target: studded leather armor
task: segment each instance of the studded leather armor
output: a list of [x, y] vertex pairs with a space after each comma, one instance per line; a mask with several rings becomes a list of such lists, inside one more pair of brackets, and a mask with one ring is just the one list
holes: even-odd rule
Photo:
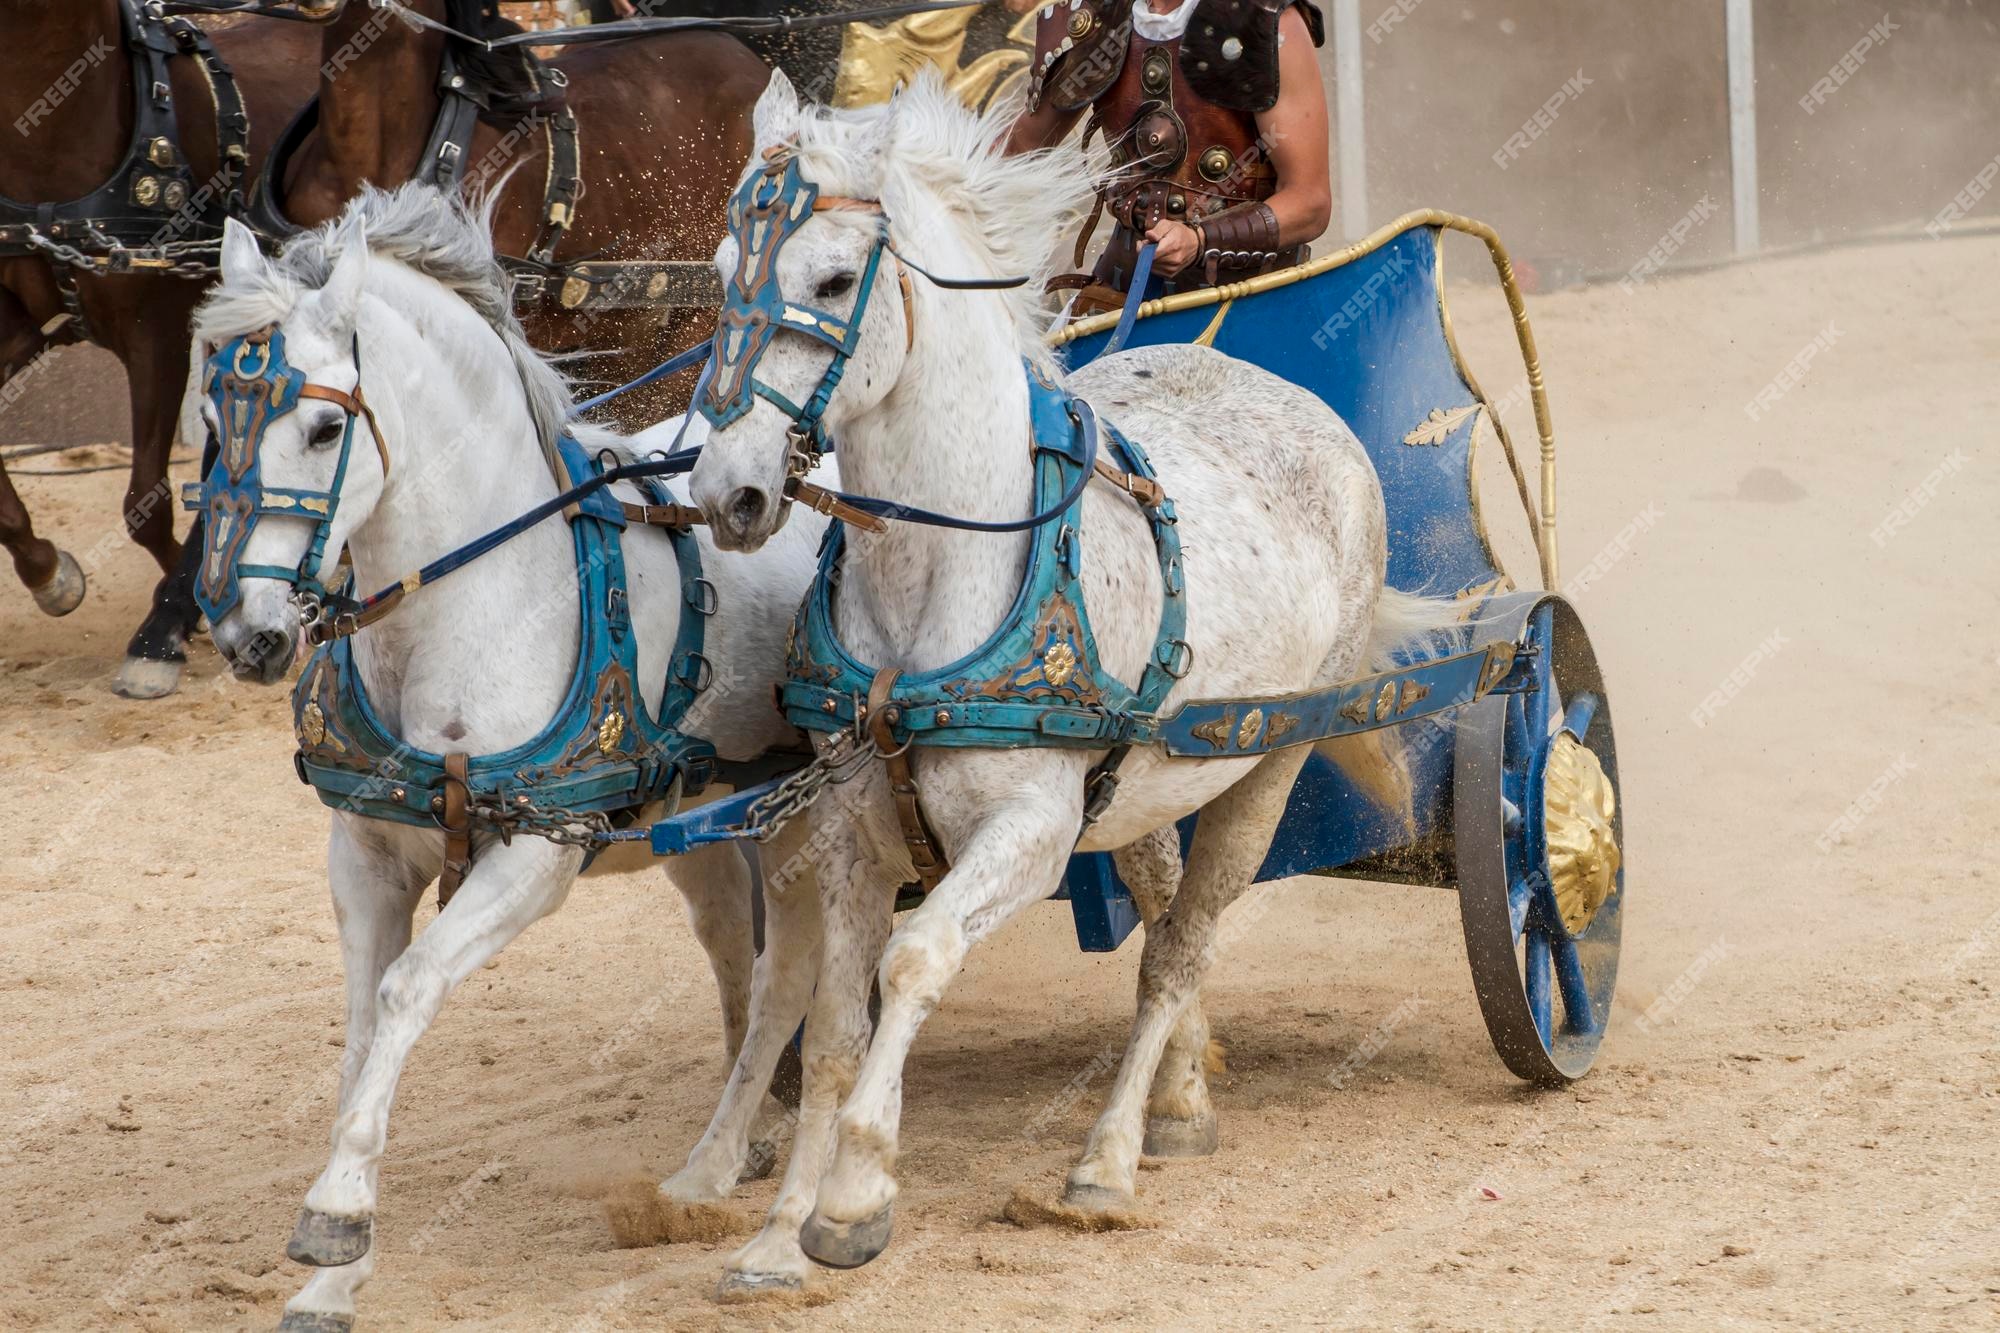
[[[1084, 135], [1103, 134], [1118, 174], [1101, 199], [1116, 228], [1093, 276], [1094, 283], [1121, 293], [1128, 285], [1141, 237], [1163, 217], [1202, 226], [1205, 259], [1167, 282], [1169, 291], [1203, 286], [1303, 260], [1304, 246], [1278, 251], [1275, 219], [1263, 202], [1276, 192], [1277, 177], [1260, 141], [1255, 115], [1277, 101], [1277, 22], [1290, 3], [1299, 3], [1316, 43], [1322, 38], [1318, 11], [1304, 0], [1203, 0], [1179, 38], [1151, 41], [1132, 24], [1133, 0], [1059, 0], [1041, 10], [1030, 94], [1031, 108], [1046, 99], [1062, 111], [1091, 110]], [[1079, 264], [1088, 233], [1078, 246]]]

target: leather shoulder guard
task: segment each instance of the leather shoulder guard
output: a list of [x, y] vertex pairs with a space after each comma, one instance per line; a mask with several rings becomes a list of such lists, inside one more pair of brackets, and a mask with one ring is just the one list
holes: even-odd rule
[[1203, 0], [1183, 39], [1180, 59], [1184, 77], [1197, 95], [1224, 108], [1254, 114], [1270, 110], [1279, 96], [1278, 24], [1285, 10], [1297, 3], [1316, 47], [1324, 44], [1323, 19], [1311, 0]]
[[1131, 39], [1130, 11], [1133, 0], [1058, 0], [1043, 6], [1038, 21], [1027, 109], [1037, 110], [1045, 98], [1063, 112], [1085, 109], [1108, 91], [1123, 69]]

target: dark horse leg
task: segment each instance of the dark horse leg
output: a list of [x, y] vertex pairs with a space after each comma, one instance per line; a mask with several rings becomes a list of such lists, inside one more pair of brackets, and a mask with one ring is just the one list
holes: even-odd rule
[[[35, 534], [30, 516], [7, 474], [4, 463], [0, 463], [0, 544], [11, 554], [17, 575], [34, 596], [39, 607], [51, 615], [66, 615], [82, 602], [86, 585], [81, 567], [71, 555]], [[13, 293], [0, 288], [0, 414], [26, 386], [14, 381], [50, 344], [34, 320]]]
[[188, 374], [188, 346], [183, 339], [153, 337], [136, 340], [124, 350], [131, 406], [134, 448], [133, 468], [126, 498], [125, 518], [130, 536], [158, 560], [165, 574], [154, 590], [151, 609], [129, 643], [125, 660], [113, 688], [127, 698], [148, 699], [162, 697], [177, 690], [186, 659], [185, 644], [198, 625], [199, 613], [192, 596], [202, 543], [199, 517], [184, 547], [173, 538], [173, 518], [178, 499], [167, 466], [177, 434], [179, 409]]

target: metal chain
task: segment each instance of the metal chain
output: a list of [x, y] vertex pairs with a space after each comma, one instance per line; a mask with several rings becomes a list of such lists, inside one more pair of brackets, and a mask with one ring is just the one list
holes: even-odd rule
[[[93, 255], [77, 247], [53, 239], [38, 231], [29, 231], [24, 238], [29, 247], [56, 261], [95, 275], [120, 274], [138, 271], [198, 280], [209, 278], [219, 272], [220, 244], [216, 241], [165, 242], [156, 247], [130, 248], [122, 246], [93, 227], [93, 240], [104, 245], [106, 255]], [[177, 259], [181, 256], [197, 254], [207, 256], [202, 259]]]
[[767, 841], [817, 800], [827, 786], [843, 784], [858, 774], [867, 762], [878, 757], [872, 745], [858, 744], [852, 726], [830, 734], [827, 743], [811, 763], [785, 778], [771, 793], [747, 807], [742, 833], [755, 842]]
[[511, 803], [493, 799], [473, 799], [468, 806], [468, 819], [497, 831], [504, 845], [510, 845], [514, 834], [524, 834], [562, 845], [589, 848], [617, 840], [609, 815], [601, 811], [577, 811], [560, 808], [541, 808], [517, 796]]

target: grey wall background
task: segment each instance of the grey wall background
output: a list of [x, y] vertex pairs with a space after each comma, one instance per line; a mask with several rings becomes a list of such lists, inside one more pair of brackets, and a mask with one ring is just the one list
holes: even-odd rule
[[[1422, 205], [1445, 207], [1486, 219], [1550, 278], [1627, 270], [1706, 195], [1721, 207], [1687, 239], [1681, 261], [1717, 259], [1733, 251], [1724, 0], [1422, 0], [1400, 23], [1365, 31], [1399, 8], [1389, 0], [1360, 0], [1371, 225]], [[1846, 237], [1885, 226], [1929, 222], [2000, 150], [2000, 0], [1755, 0], [1763, 242], [1766, 248]], [[1797, 103], [1885, 15], [1899, 28], [1809, 116]], [[1503, 170], [1492, 157], [1579, 70], [1592, 81], [1525, 152]], [[1998, 193], [1982, 202], [1974, 216], [2000, 217]], [[1330, 48], [1322, 59], [1330, 81], [1334, 66]]]

